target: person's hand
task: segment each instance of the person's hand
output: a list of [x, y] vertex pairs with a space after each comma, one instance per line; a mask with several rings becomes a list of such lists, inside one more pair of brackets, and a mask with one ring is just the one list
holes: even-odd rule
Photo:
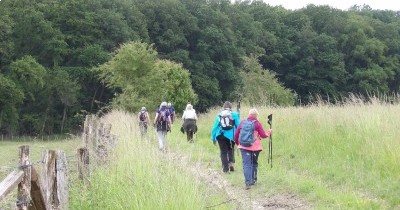
[[270, 134], [272, 134], [272, 129], [269, 129]]
[[213, 141], [213, 144], [216, 145], [216, 141]]

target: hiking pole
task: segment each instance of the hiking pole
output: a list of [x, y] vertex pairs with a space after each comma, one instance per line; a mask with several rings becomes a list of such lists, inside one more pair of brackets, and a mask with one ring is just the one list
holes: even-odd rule
[[[240, 117], [241, 103], [241, 97], [239, 94], [237, 101], [237, 111], [239, 119], [240, 122]], [[239, 155], [239, 148], [236, 148], [236, 151], [238, 157]]]
[[[270, 134], [269, 143], [269, 149], [268, 164], [271, 164], [271, 169], [272, 167], [272, 133]], [[268, 124], [270, 125], [270, 129], [272, 129], [272, 114], [271, 114], [269, 115], [268, 116]]]

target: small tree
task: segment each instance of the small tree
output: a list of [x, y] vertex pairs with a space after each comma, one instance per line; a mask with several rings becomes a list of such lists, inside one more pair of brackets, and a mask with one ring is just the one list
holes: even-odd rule
[[157, 109], [161, 101], [170, 101], [174, 104], [178, 111], [189, 101], [194, 102], [198, 99], [191, 86], [188, 71], [183, 68], [182, 65], [165, 60], [159, 60], [157, 57], [157, 52], [153, 49], [152, 45], [140, 42], [131, 42], [123, 45], [118, 49], [111, 60], [97, 68], [103, 81], [110, 87], [113, 87], [121, 90], [121, 93], [117, 95], [113, 102], [113, 106], [117, 106], [133, 112], [137, 110], [142, 106], [146, 106], [151, 110]]
[[243, 96], [243, 100], [252, 106], [257, 105], [275, 105], [286, 106], [293, 105], [295, 101], [295, 94], [290, 90], [286, 88], [277, 80], [274, 72], [262, 68], [258, 61], [257, 56], [253, 55], [244, 59], [244, 66], [240, 74], [243, 83], [241, 88], [238, 92]]

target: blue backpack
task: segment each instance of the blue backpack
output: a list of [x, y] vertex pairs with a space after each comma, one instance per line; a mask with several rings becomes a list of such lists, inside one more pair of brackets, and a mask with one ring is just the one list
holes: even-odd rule
[[253, 144], [255, 140], [254, 135], [254, 127], [255, 129], [254, 122], [255, 124], [256, 120], [251, 120], [253, 121], [248, 120], [244, 120], [242, 124], [240, 129], [239, 140], [240, 145], [244, 146], [245, 147], [249, 147]]

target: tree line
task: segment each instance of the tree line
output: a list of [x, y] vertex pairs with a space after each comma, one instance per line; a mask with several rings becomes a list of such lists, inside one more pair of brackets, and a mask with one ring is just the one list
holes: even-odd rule
[[[311, 95], [318, 94], [324, 97], [339, 98], [349, 93], [365, 94], [398, 92], [400, 84], [400, 11], [375, 10], [366, 5], [352, 7], [345, 11], [325, 6], [310, 5], [300, 10], [288, 10], [279, 6], [271, 6], [261, 1], [199, 0], [71, 0], [64, 1], [48, 0], [1, 0], [0, 5], [0, 133], [5, 134], [42, 134], [65, 133], [77, 128], [86, 113], [99, 113], [107, 111], [111, 104], [126, 104], [133, 111], [143, 103], [151, 103], [143, 99], [144, 91], [160, 86], [146, 85], [137, 90], [138, 83], [151, 84], [151, 80], [171, 84], [177, 78], [184, 78], [182, 83], [170, 86], [161, 96], [150, 95], [153, 100], [171, 100], [179, 105], [187, 102], [170, 96], [183, 85], [187, 90], [180, 94], [195, 101], [197, 110], [204, 111], [226, 100], [232, 100], [252, 92], [258, 93], [246, 99], [251, 103], [289, 105], [300, 102], [309, 103]], [[131, 79], [124, 81], [129, 75], [119, 63], [125, 64], [117, 56], [129, 58], [130, 49], [141, 49], [139, 43], [146, 43], [157, 52], [154, 62], [144, 64], [160, 69], [149, 75], [162, 77], [164, 71], [170, 76], [160, 80], [143, 77], [145, 71], [137, 71]], [[114, 69], [121, 73], [118, 81], [106, 75], [114, 75]], [[256, 84], [255, 88], [245, 84]], [[137, 63], [136, 69], [143, 67]]]

